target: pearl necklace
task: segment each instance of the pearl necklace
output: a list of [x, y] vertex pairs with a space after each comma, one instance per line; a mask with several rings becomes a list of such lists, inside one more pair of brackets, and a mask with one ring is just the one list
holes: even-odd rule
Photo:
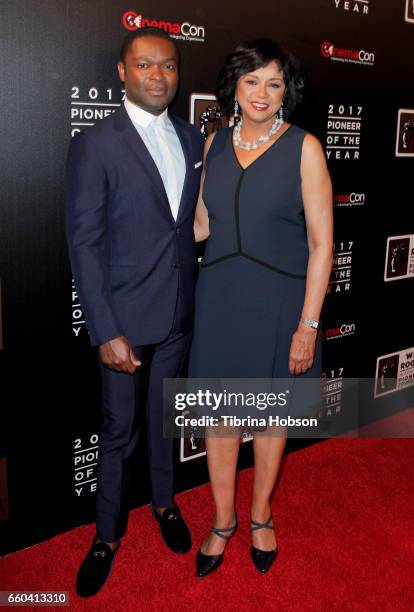
[[268, 141], [282, 126], [284, 122], [283, 118], [276, 116], [275, 120], [271, 128], [267, 134], [258, 138], [258, 139], [253, 141], [247, 142], [242, 141], [240, 133], [243, 122], [242, 117], [234, 128], [233, 133], [233, 141], [235, 145], [239, 148], [246, 150], [252, 150], [256, 149], [264, 143]]

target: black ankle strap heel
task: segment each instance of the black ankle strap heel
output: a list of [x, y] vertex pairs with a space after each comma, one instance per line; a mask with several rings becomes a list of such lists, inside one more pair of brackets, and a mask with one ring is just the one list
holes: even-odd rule
[[[223, 561], [224, 556], [224, 552], [218, 555], [206, 555], [199, 549], [197, 553], [196, 562], [196, 575], [199, 577], [204, 577], [220, 567]], [[235, 512], [235, 519], [233, 527], [223, 528], [212, 527], [211, 532], [226, 541], [233, 537], [238, 527], [238, 519], [237, 512]]]
[[[256, 568], [262, 573], [266, 573], [270, 568], [275, 558], [278, 551], [278, 547], [269, 551], [265, 551], [252, 546], [251, 551], [251, 557]], [[250, 520], [251, 524], [250, 529], [252, 532], [261, 529], [265, 528], [273, 530], [273, 526], [269, 524], [272, 520], [272, 516], [271, 514], [267, 521], [263, 523], [256, 522], [251, 518]]]
[[272, 520], [272, 514], [265, 523], [259, 523], [255, 521], [252, 519], [250, 519], [251, 524], [253, 524], [253, 528], [252, 526], [250, 527], [251, 531], [255, 531], [263, 528], [267, 528], [273, 530], [273, 526], [269, 525], [269, 524]]
[[[234, 535], [238, 527], [238, 519], [237, 512], [235, 512], [235, 522], [233, 526], [228, 528], [220, 528], [212, 527], [211, 532], [215, 533], [215, 534], [223, 539], [228, 540]], [[225, 536], [223, 532], [234, 532]]]

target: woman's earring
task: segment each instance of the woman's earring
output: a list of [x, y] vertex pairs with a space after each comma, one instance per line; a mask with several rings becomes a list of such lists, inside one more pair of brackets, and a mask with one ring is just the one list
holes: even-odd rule
[[279, 109], [278, 114], [279, 119], [283, 121], [284, 113], [284, 108], [283, 103], [282, 105]]
[[239, 105], [237, 99], [235, 99], [233, 111], [234, 121], [236, 124], [239, 118]]

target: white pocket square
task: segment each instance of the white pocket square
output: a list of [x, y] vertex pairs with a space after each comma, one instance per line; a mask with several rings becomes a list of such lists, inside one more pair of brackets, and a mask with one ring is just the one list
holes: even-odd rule
[[194, 166], [195, 169], [201, 166], [202, 165], [202, 161], [198, 161], [200, 162], [197, 162]]

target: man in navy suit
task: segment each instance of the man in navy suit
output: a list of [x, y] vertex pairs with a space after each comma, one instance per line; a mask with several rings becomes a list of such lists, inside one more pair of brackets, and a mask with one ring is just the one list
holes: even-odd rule
[[164, 541], [175, 552], [187, 552], [191, 547], [190, 533], [173, 499], [173, 465], [172, 440], [163, 438], [162, 379], [178, 377], [189, 347], [193, 321], [194, 287], [197, 265], [193, 223], [201, 173], [202, 139], [196, 128], [168, 112], [168, 106], [174, 97], [178, 86], [179, 54], [175, 43], [165, 32], [156, 28], [146, 28], [129, 33], [124, 40], [118, 65], [120, 79], [125, 83], [125, 102], [115, 113], [73, 138], [68, 155], [66, 223], [71, 266], [87, 323], [92, 345], [99, 347], [103, 400], [103, 424], [100, 437], [96, 510], [96, 537], [78, 572], [77, 591], [80, 596], [94, 595], [107, 579], [116, 550], [126, 530], [128, 470], [129, 460], [136, 446], [142, 412], [146, 411], [153, 515], [159, 524]]

